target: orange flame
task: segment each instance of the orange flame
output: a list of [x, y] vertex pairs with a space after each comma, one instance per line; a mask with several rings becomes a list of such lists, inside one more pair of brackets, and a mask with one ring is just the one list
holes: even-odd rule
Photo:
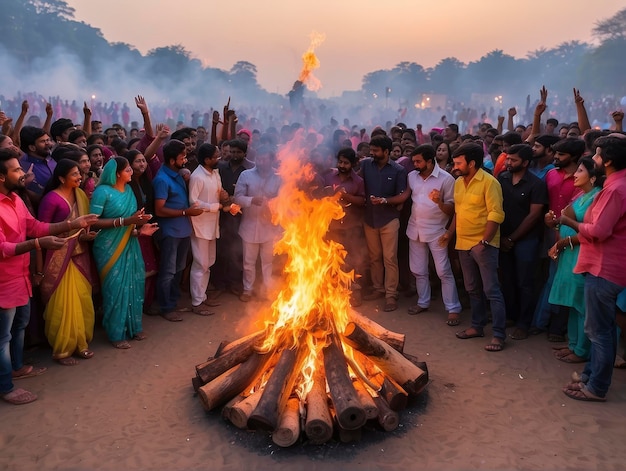
[[277, 154], [280, 165], [278, 172], [284, 181], [277, 197], [270, 201], [273, 222], [279, 224], [284, 230], [283, 236], [274, 247], [275, 254], [287, 254], [287, 261], [284, 269], [285, 286], [278, 294], [271, 307], [271, 322], [263, 349], [269, 350], [278, 346], [288, 349], [305, 341], [309, 349], [308, 357], [302, 370], [303, 380], [297, 385], [298, 393], [302, 399], [311, 388], [313, 374], [319, 361], [321, 348], [327, 344], [329, 334], [343, 332], [348, 322], [350, 286], [354, 278], [354, 271], [346, 272], [342, 270], [346, 252], [342, 245], [326, 238], [328, 228], [332, 219], [340, 219], [345, 214], [339, 202], [340, 193], [318, 199], [311, 199], [301, 187], [312, 170], [306, 159], [303, 133], [299, 134]]
[[313, 75], [313, 70], [314, 70], [320, 67], [320, 63], [315, 53], [315, 49], [324, 42], [325, 38], [324, 34], [313, 31], [311, 34], [311, 42], [308, 49], [302, 56], [303, 66], [299, 76], [298, 80], [306, 85], [309, 90], [316, 91], [320, 89], [322, 85], [319, 79]]

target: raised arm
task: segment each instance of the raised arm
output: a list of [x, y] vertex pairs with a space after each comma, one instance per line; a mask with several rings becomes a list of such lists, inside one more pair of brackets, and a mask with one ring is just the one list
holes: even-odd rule
[[578, 124], [581, 134], [587, 130], [591, 128], [591, 127], [584, 104], [584, 99], [580, 95], [579, 89], [573, 88], [574, 97], [577, 113]]
[[87, 136], [91, 135], [92, 131], [91, 124], [92, 111], [84, 100], [83, 113], [84, 113], [83, 130], [87, 135]]
[[29, 109], [29, 105], [27, 100], [23, 100], [21, 107], [21, 112], [15, 123], [13, 128], [11, 137], [15, 145], [19, 147], [20, 145], [20, 132], [23, 126], [24, 121]]
[[612, 112], [612, 117], [615, 123], [615, 127], [614, 130], [618, 132], [623, 132], [623, 124], [624, 112], [620, 110]]
[[43, 126], [43, 128], [50, 136], [50, 130], [53, 116], [54, 112], [53, 107], [51, 103], [46, 103], [45, 112], [46, 110], [46, 119]]
[[541, 117], [547, 108], [547, 100], [548, 92], [544, 85], [540, 91], [540, 100], [535, 109], [534, 114], [532, 127], [532, 131], [526, 140], [530, 145], [534, 145], [535, 138], [541, 134]]
[[154, 137], [148, 106], [143, 96], [136, 96], [135, 99], [135, 103], [137, 107], [140, 111], [142, 115], [143, 119], [145, 133], [150, 137]]
[[508, 131], [514, 131], [515, 127], [513, 121], [514, 116], [518, 113], [515, 107], [512, 107], [508, 109], [508, 116], [507, 127]]

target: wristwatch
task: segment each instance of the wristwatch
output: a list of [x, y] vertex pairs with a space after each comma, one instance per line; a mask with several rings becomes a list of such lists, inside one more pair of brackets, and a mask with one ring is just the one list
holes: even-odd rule
[[490, 245], [488, 241], [483, 239], [483, 240], [480, 241], [480, 244], [487, 246]]

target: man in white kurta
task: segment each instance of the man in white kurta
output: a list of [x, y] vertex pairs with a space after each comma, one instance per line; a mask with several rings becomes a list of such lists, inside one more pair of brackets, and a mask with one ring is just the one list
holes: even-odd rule
[[256, 276], [256, 263], [259, 256], [261, 261], [261, 271], [263, 279], [262, 291], [267, 292], [271, 283], [273, 255], [273, 247], [280, 234], [280, 227], [272, 224], [270, 210], [268, 204], [269, 200], [277, 196], [281, 183], [281, 179], [274, 171], [272, 165], [274, 158], [274, 153], [268, 148], [262, 147], [257, 150], [255, 161], [256, 167], [242, 172], [236, 184], [234, 197], [236, 203], [242, 207], [242, 218], [239, 230], [243, 243], [243, 294], [239, 297], [242, 302], [250, 301]]
[[437, 274], [441, 281], [444, 306], [448, 312], [448, 325], [458, 325], [461, 308], [454, 277], [448, 255], [448, 249], [439, 244], [438, 239], [446, 231], [446, 227], [454, 210], [454, 178], [448, 173], [437, 165], [435, 149], [429, 145], [421, 145], [413, 151], [412, 160], [415, 170], [408, 174], [408, 186], [411, 191], [412, 204], [411, 213], [406, 232], [409, 239], [409, 258], [410, 270], [415, 275], [418, 298], [417, 305], [409, 308], [409, 314], [416, 314], [429, 308], [431, 297], [431, 288], [429, 280], [429, 250], [432, 255]]
[[207, 292], [210, 274], [210, 267], [215, 263], [216, 251], [216, 241], [219, 237], [219, 213], [222, 206], [221, 201], [227, 199], [228, 195], [223, 189], [217, 166], [219, 158], [219, 149], [210, 144], [203, 144], [198, 149], [198, 160], [200, 164], [190, 176], [189, 185], [189, 205], [195, 205], [204, 210], [201, 215], [191, 218], [193, 230], [191, 237], [191, 245], [193, 260], [190, 272], [190, 290], [194, 312], [201, 313], [208, 316], [208, 311], [202, 310], [199, 306], [203, 303], [210, 305], [217, 305], [207, 300]]

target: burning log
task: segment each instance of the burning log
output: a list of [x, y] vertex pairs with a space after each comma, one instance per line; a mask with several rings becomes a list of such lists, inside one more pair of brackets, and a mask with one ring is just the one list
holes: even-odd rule
[[251, 382], [251, 378], [255, 378], [263, 369], [272, 355], [266, 354], [253, 353], [246, 361], [234, 367], [198, 389], [198, 394], [204, 407], [208, 411], [226, 403], [246, 388]]
[[355, 351], [354, 355], [357, 360], [364, 368], [369, 381], [368, 387], [372, 389], [373, 396], [378, 394], [384, 398], [391, 409], [397, 411], [404, 409], [407, 405], [408, 401], [408, 393], [391, 378], [380, 371], [373, 361], [359, 351]]
[[196, 372], [201, 384], [205, 384], [237, 365], [247, 360], [254, 351], [255, 347], [264, 335], [264, 331], [259, 331], [229, 344], [222, 348], [221, 343], [215, 358], [196, 366]]
[[370, 334], [353, 322], [350, 322], [346, 327], [343, 336], [346, 343], [367, 356], [384, 372], [392, 378], [399, 384], [410, 394], [416, 395], [424, 388], [428, 381], [428, 375], [421, 369], [408, 360], [400, 353], [384, 342]]
[[248, 428], [255, 429], [276, 430], [279, 415], [286, 405], [287, 401], [291, 394], [295, 382], [300, 372], [301, 365], [306, 355], [306, 349], [302, 346], [283, 350], [271, 376], [265, 384], [261, 398], [257, 406], [254, 410], [248, 421]]
[[291, 397], [288, 400], [282, 412], [277, 428], [272, 434], [272, 441], [277, 445], [283, 447], [288, 447], [296, 443], [301, 434], [301, 430], [299, 410], [299, 399], [296, 397]]
[[326, 381], [323, 367], [320, 365], [313, 375], [313, 385], [306, 398], [306, 410], [305, 433], [309, 440], [313, 444], [321, 444], [326, 442], [332, 438], [333, 430], [333, 426], [332, 419], [328, 405], [328, 396], [326, 392]]
[[391, 331], [365, 316], [352, 309], [348, 311], [350, 321], [355, 323], [367, 332], [390, 345], [396, 350], [400, 352], [403, 352], [405, 341], [405, 335]]
[[391, 409], [386, 400], [382, 396], [375, 395], [373, 398], [378, 410], [378, 422], [385, 431], [390, 431], [394, 430], [398, 427], [399, 423], [399, 414]]
[[377, 407], [371, 394], [370, 393], [359, 379], [356, 379], [353, 383], [359, 399], [366, 414], [366, 417], [368, 420], [373, 419], [378, 417], [379, 412]]
[[343, 429], [350, 430], [354, 430], [364, 425], [366, 421], [366, 414], [359, 400], [349, 375], [346, 361], [342, 349], [335, 340], [333, 335], [333, 339], [328, 346], [323, 348], [324, 365], [331, 398], [337, 417], [337, 421]]

